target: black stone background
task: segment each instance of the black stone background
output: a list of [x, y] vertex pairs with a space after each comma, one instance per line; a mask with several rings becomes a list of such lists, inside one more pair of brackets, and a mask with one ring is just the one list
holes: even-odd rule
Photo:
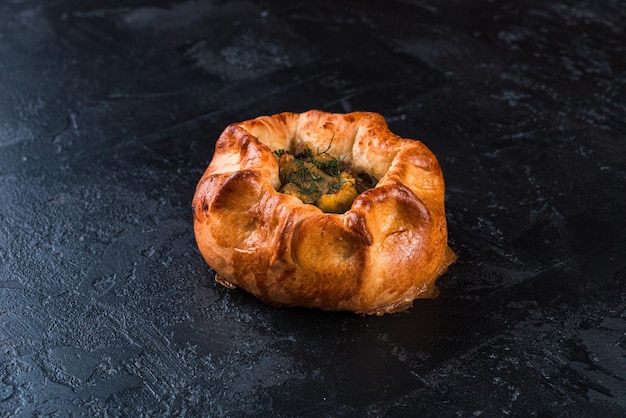
[[[622, 1], [402, 1], [368, 2], [97, 0], [13, 0], [0, 2], [0, 416], [337, 416], [624, 416], [626, 412], [626, 32], [626, 7]], [[407, 313], [376, 317], [298, 309], [273, 309], [242, 292], [217, 287], [194, 242], [190, 204], [195, 185], [211, 158], [215, 139], [229, 123], [284, 111], [303, 111], [314, 108], [339, 112], [365, 110], [383, 113], [395, 133], [424, 141], [438, 156], [446, 178], [450, 241], [460, 260], [440, 279], [441, 297], [419, 302]]]

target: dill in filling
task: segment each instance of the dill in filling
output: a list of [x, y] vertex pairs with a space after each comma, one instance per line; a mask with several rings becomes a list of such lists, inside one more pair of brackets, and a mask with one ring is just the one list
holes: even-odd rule
[[326, 150], [314, 152], [308, 147], [301, 152], [294, 154], [284, 150], [278, 150], [274, 152], [279, 161], [279, 174], [281, 182], [280, 192], [296, 196], [305, 203], [316, 205], [325, 212], [340, 213], [347, 211], [358, 194], [365, 190], [374, 186], [375, 180], [366, 175], [358, 175], [351, 172], [349, 164], [345, 161], [345, 157], [334, 157], [328, 153], [329, 145]]

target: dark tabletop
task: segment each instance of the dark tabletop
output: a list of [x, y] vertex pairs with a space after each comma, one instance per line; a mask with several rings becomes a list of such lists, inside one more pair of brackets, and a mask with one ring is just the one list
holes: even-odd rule
[[[1, 1], [0, 7], [0, 415], [5, 416], [510, 416], [622, 416], [626, 415], [626, 7], [621, 1], [409, 1], [362, 2], [101, 0]], [[228, 124], [262, 115], [310, 109], [343, 112], [362, 110], [383, 113], [395, 134], [423, 140], [437, 155], [445, 175], [450, 244], [460, 258], [438, 282], [442, 294], [436, 299], [416, 302], [408, 313], [369, 317], [296, 308], [274, 310], [243, 292], [220, 287], [197, 250], [192, 229], [191, 199], [196, 184], [211, 158], [216, 138]]]

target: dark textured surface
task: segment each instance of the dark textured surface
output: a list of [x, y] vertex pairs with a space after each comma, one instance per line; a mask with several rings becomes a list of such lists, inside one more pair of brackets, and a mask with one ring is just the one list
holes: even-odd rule
[[[390, 1], [367, 6], [359, 2], [252, 2], [125, 0], [84, 2], [12, 0], [0, 2], [0, 416], [238, 416], [242, 415], [345, 416], [618, 416], [626, 414], [626, 70], [626, 9], [623, 2], [455, 1]], [[242, 292], [218, 287], [198, 252], [193, 238], [190, 202], [196, 183], [210, 159], [215, 139], [227, 124], [268, 113], [314, 109], [337, 111], [367, 110], [383, 113], [395, 133], [423, 140], [438, 155], [447, 181], [447, 206], [451, 244], [461, 258], [440, 281], [440, 298], [416, 303], [410, 312], [377, 318], [299, 309], [271, 309]]]

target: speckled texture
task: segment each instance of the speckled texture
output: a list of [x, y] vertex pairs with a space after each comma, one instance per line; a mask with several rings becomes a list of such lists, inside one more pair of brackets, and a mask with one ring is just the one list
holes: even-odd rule
[[[0, 353], [0, 416], [242, 416], [249, 415], [316, 416], [621, 416], [626, 414], [626, 150], [624, 143], [626, 132], [626, 10], [620, 2], [452, 1], [391, 1], [365, 7], [362, 3], [310, 2], [132, 1], [25, 0], [0, 2]], [[449, 236], [459, 260], [440, 281], [440, 298], [416, 303], [411, 312], [378, 318], [298, 309], [272, 309], [243, 293], [216, 286], [194, 243], [190, 205], [195, 185], [210, 160], [215, 139], [228, 123], [283, 111], [299, 112], [313, 108], [339, 112], [365, 110], [383, 113], [395, 133], [421, 139], [437, 154], [446, 176]]]

